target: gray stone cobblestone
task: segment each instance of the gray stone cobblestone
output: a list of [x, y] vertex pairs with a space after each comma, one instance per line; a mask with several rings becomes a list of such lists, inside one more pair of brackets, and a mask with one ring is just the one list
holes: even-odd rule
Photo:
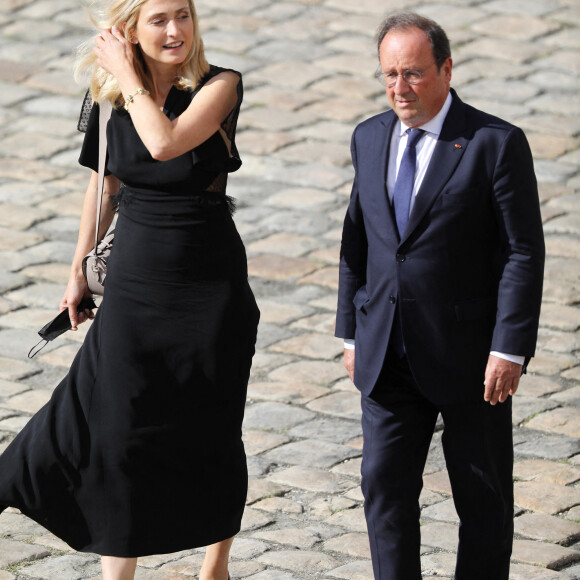
[[[232, 578], [256, 580], [370, 580], [372, 576], [360, 489], [361, 430], [359, 397], [340, 364], [341, 343], [332, 337], [341, 224], [353, 174], [349, 159], [350, 134], [358, 121], [386, 108], [386, 98], [372, 77], [376, 63], [373, 35], [385, 9], [412, 8], [441, 22], [449, 32], [454, 54], [453, 85], [468, 102], [520, 125], [528, 134], [540, 188], [548, 258], [538, 351], [514, 401], [516, 528], [511, 580], [576, 580], [580, 578], [580, 448], [578, 415], [580, 407], [580, 117], [580, 10], [577, 0], [391, 0], [387, 6], [372, 0], [285, 0], [197, 0], [209, 60], [244, 72], [245, 94], [238, 141], [245, 165], [230, 181], [231, 193], [240, 201], [235, 220], [248, 249], [250, 276], [263, 316], [248, 398], [244, 432], [250, 475], [247, 512], [232, 552]], [[87, 175], [76, 163], [82, 136], [75, 131], [83, 90], [72, 81], [73, 49], [90, 31], [85, 11], [77, 0], [2, 0], [0, 7], [0, 452], [48, 397], [79, 348], [87, 327], [60, 338], [32, 362], [25, 358], [39, 328], [57, 307], [66, 282]], [[0, 580], [95, 579], [101, 574], [96, 556], [77, 553], [14, 509], [0, 515]], [[458, 524], [440, 443], [442, 427], [439, 423], [426, 466], [422, 496], [422, 564], [424, 578], [452, 578]], [[141, 558], [136, 578], [156, 580], [196, 578], [204, 550]]]

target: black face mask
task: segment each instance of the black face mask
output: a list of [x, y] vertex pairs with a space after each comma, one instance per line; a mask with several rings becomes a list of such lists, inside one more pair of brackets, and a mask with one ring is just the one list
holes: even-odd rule
[[[61, 312], [52, 320], [38, 331], [39, 336], [46, 342], [42, 347], [37, 350], [35, 350], [42, 341], [42, 340], [29, 351], [28, 357], [32, 358], [44, 348], [48, 342], [53, 340], [68, 330], [72, 327], [70, 320], [68, 309], [66, 309]], [[84, 298], [77, 307], [77, 313], [88, 309], [93, 309], [97, 307], [93, 299], [91, 298]]]

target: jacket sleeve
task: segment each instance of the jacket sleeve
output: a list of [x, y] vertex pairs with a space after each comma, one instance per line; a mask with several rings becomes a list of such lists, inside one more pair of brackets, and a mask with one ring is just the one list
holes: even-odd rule
[[367, 240], [363, 216], [361, 210], [358, 187], [358, 170], [356, 148], [356, 129], [351, 144], [351, 153], [355, 174], [350, 200], [344, 221], [340, 254], [338, 301], [336, 321], [335, 336], [350, 339], [355, 337], [356, 322], [355, 317], [355, 308], [353, 304], [353, 298], [359, 288], [366, 283]]
[[534, 354], [539, 322], [542, 292], [545, 254], [544, 240], [538, 193], [531, 152], [524, 134], [519, 128], [513, 127], [507, 134], [500, 149], [493, 177], [493, 202], [498, 222], [503, 251], [503, 267], [499, 283], [497, 311], [491, 350], [530, 357]]

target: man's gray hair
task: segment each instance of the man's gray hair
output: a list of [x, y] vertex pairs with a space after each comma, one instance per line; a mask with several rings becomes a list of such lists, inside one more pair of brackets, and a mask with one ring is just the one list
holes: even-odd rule
[[437, 66], [440, 69], [443, 64], [451, 55], [449, 40], [445, 32], [441, 26], [432, 20], [410, 11], [391, 13], [382, 23], [379, 28], [376, 36], [377, 44], [377, 49], [380, 55], [380, 47], [386, 35], [392, 30], [407, 30], [410, 28], [417, 28], [425, 32], [429, 40]]

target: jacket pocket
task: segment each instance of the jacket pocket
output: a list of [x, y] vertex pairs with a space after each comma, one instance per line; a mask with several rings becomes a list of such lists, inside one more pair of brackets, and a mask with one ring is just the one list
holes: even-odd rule
[[486, 298], [480, 298], [472, 299], [456, 303], [454, 307], [456, 318], [459, 322], [474, 320], [495, 315], [497, 308], [497, 302], [496, 298], [484, 297]]
[[444, 205], [457, 205], [466, 206], [471, 204], [478, 200], [480, 195], [480, 189], [471, 187], [473, 188], [461, 189], [452, 189], [441, 194], [441, 203]]
[[356, 309], [366, 314], [365, 306], [367, 305], [370, 300], [365, 286], [363, 286], [358, 289], [353, 299], [353, 303]]

